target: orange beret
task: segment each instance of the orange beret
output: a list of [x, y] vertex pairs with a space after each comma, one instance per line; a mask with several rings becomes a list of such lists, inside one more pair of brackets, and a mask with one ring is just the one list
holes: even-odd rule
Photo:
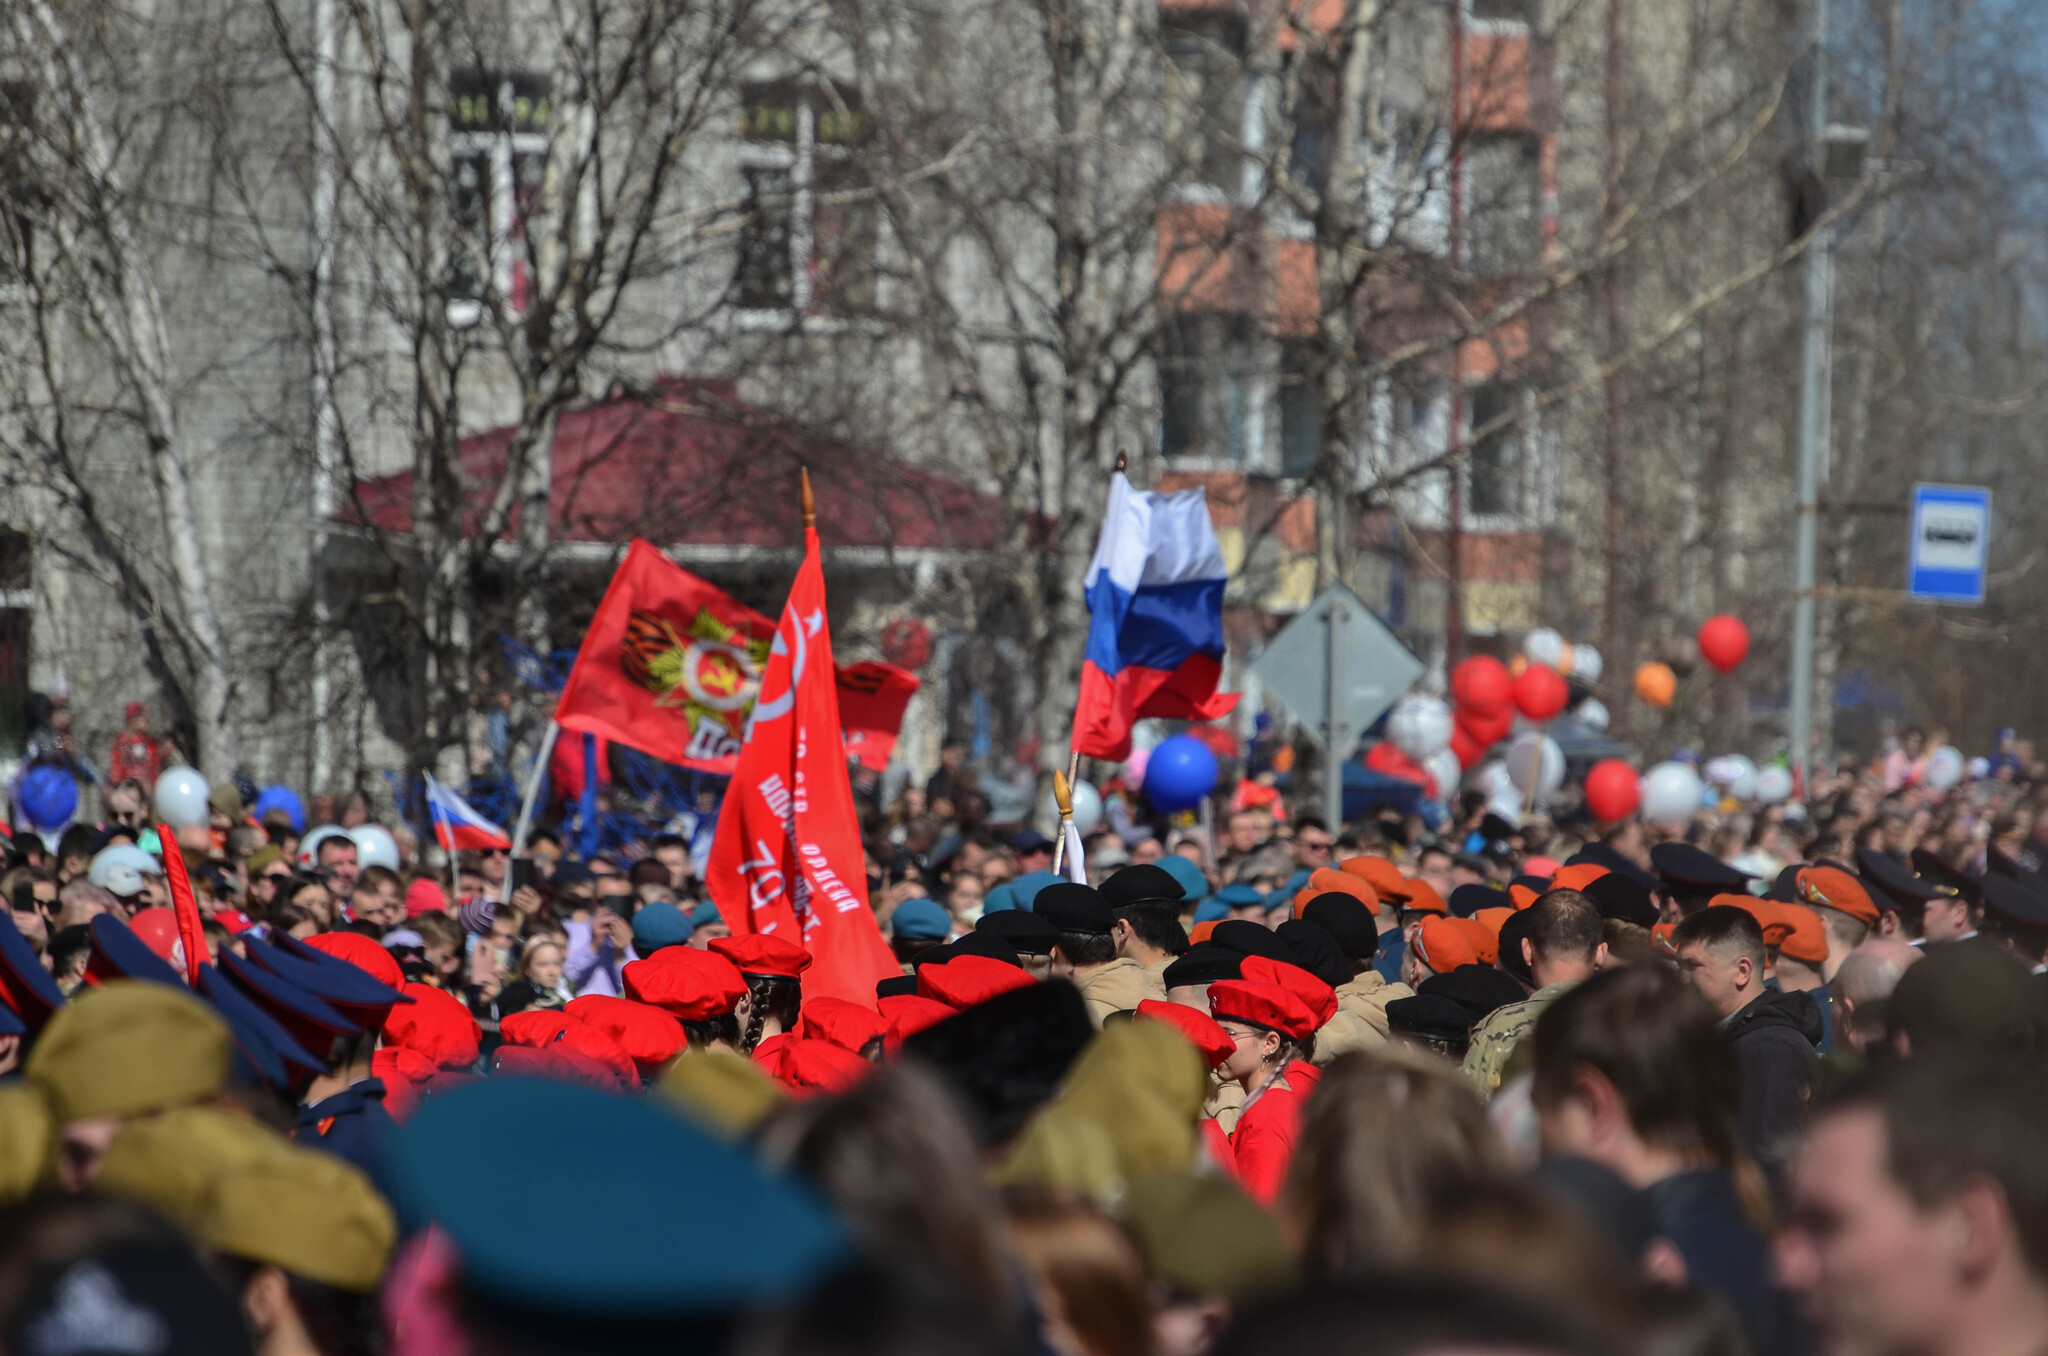
[[1551, 889], [1565, 889], [1582, 890], [1590, 883], [1610, 873], [1607, 868], [1588, 862], [1562, 865], [1551, 877], [1550, 885]]
[[1713, 896], [1708, 903], [1713, 906], [1724, 906], [1738, 908], [1750, 914], [1758, 923], [1766, 945], [1774, 949], [1779, 948], [1784, 937], [1790, 930], [1790, 924], [1782, 919], [1777, 902], [1743, 894], [1724, 893]]
[[1413, 882], [1403, 874], [1395, 863], [1382, 855], [1368, 854], [1343, 859], [1337, 866], [1340, 871], [1363, 879], [1370, 883], [1378, 897], [1398, 901], [1409, 899]]
[[1209, 1015], [1188, 1005], [1160, 1000], [1147, 999], [1140, 1002], [1136, 1010], [1137, 1018], [1160, 1021], [1172, 1026], [1188, 1039], [1202, 1057], [1207, 1067], [1213, 1070], [1226, 1061], [1235, 1047], [1235, 1041]]
[[1411, 892], [1400, 905], [1401, 909], [1428, 912], [1447, 916], [1450, 911], [1443, 897], [1426, 881], [1416, 878], [1406, 882]]
[[1490, 966], [1496, 962], [1498, 951], [1498, 931], [1471, 917], [1453, 917], [1446, 920], [1465, 934], [1472, 945], [1481, 964]]
[[1254, 982], [1277, 984], [1293, 993], [1314, 1018], [1316, 1030], [1326, 1023], [1337, 1013], [1338, 1001], [1332, 988], [1307, 970], [1297, 965], [1262, 956], [1248, 956], [1241, 962], [1240, 977]]
[[1225, 920], [1216, 920], [1212, 919], [1197, 924], [1189, 931], [1190, 945], [1198, 945], [1209, 941], [1218, 923]]
[[713, 939], [708, 948], [723, 956], [745, 974], [771, 978], [796, 979], [812, 964], [812, 957], [804, 947], [770, 934], [746, 934]]
[[1447, 973], [1462, 965], [1479, 963], [1477, 949], [1464, 930], [1456, 925], [1456, 920], [1433, 916], [1424, 919], [1411, 944], [1423, 964], [1436, 973]]
[[1379, 907], [1379, 896], [1374, 886], [1364, 878], [1346, 871], [1329, 868], [1319, 868], [1311, 874], [1307, 888], [1315, 894], [1334, 892], [1352, 895], [1377, 912]]
[[1211, 985], [1208, 994], [1212, 1016], [1218, 1020], [1231, 1020], [1276, 1031], [1296, 1041], [1306, 1040], [1316, 1029], [1315, 1016], [1291, 990], [1281, 985], [1239, 979], [1219, 981]]
[[1525, 910], [1533, 905], [1540, 896], [1538, 892], [1529, 886], [1511, 883], [1506, 890], [1515, 911]]
[[1851, 873], [1832, 867], [1816, 866], [1802, 869], [1797, 876], [1797, 889], [1802, 901], [1808, 905], [1831, 908], [1848, 915], [1869, 926], [1875, 927], [1879, 921], [1879, 910], [1861, 883]]
[[1788, 929], [1779, 944], [1780, 955], [1815, 967], [1823, 964], [1829, 956], [1829, 946], [1824, 927], [1817, 913], [1803, 905], [1779, 903], [1778, 913]]

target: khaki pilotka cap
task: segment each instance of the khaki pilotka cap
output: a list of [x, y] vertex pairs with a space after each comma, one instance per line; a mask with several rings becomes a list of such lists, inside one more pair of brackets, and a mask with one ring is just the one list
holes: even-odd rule
[[46, 1022], [25, 1064], [24, 1077], [45, 1097], [57, 1124], [109, 1116], [129, 1117], [208, 1101], [227, 1084], [233, 1047], [228, 1027], [202, 1000], [160, 983], [115, 979], [78, 994]]

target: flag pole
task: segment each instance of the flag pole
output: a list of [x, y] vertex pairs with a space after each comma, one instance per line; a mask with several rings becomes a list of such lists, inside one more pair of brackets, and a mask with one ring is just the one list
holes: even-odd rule
[[807, 467], [803, 465], [800, 469], [800, 507], [803, 527], [807, 532], [815, 528], [816, 518], [815, 502]]
[[[442, 846], [446, 857], [449, 877], [447, 898], [452, 905], [458, 903], [459, 885], [459, 876], [456, 851], [452, 845], [453, 835], [451, 830], [448, 844], [441, 843], [441, 824], [432, 793], [434, 779], [430, 771], [422, 769], [423, 784], [427, 790], [430, 829], [437, 845]], [[508, 865], [507, 879], [510, 874]]]
[[[510, 857], [515, 859], [523, 854], [532, 823], [533, 815], [541, 782], [545, 776], [560, 730], [559, 725], [551, 718], [548, 723], [525, 786], [520, 812], [513, 833]], [[509, 905], [512, 888], [512, 873], [508, 865], [500, 902]]]
[[[1065, 776], [1069, 789], [1078, 779], [1080, 754], [1074, 745], [1070, 733], [1070, 754]], [[1125, 474], [1127, 463], [1126, 452], [1119, 450], [1113, 468], [1113, 475]], [[1059, 849], [1056, 847], [1053, 871], [1057, 873], [1059, 869]], [[1060, 794], [1056, 788], [1056, 798]]]
[[1053, 777], [1053, 789], [1055, 801], [1059, 812], [1059, 821], [1051, 870], [1055, 876], [1061, 873], [1066, 843], [1066, 830], [1072, 818], [1071, 784], [1068, 778], [1055, 770]]

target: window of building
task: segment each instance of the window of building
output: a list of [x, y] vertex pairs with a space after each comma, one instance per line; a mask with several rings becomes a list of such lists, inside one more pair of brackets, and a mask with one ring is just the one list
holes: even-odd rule
[[1527, 24], [1532, 6], [1532, 0], [1468, 0], [1468, 11], [1471, 18], [1481, 22]]
[[545, 75], [468, 71], [451, 77], [449, 111], [452, 159], [451, 210], [457, 236], [450, 249], [450, 315], [460, 324], [480, 320], [485, 302], [495, 297], [516, 312], [528, 304], [531, 283], [530, 258], [526, 232], [545, 173], [551, 108], [548, 81]]
[[0, 530], [0, 757], [15, 758], [23, 752], [28, 691], [30, 626], [34, 603], [31, 538], [17, 531]]
[[[1312, 68], [1302, 70], [1295, 84], [1296, 93], [1290, 128], [1289, 159], [1290, 171], [1297, 184], [1320, 196], [1328, 182], [1330, 145], [1333, 129], [1336, 83], [1325, 62], [1317, 61]], [[1304, 55], [1296, 59], [1304, 62], [1315, 61], [1313, 57]]]
[[1257, 361], [1257, 332], [1245, 317], [1206, 313], [1175, 317], [1162, 326], [1158, 357], [1162, 407], [1161, 445], [1166, 456], [1235, 464], [1255, 459], [1263, 440], [1264, 401]]
[[871, 125], [854, 91], [812, 82], [782, 81], [749, 85], [742, 91], [742, 172], [745, 178], [746, 202], [735, 281], [735, 301], [743, 310], [789, 314], [854, 314], [873, 306], [878, 214], [865, 180], [858, 150], [870, 137]]
[[[1520, 428], [1511, 424], [1479, 437], [1471, 446], [1468, 457], [1469, 504], [1472, 515], [1513, 515], [1521, 512]], [[1519, 397], [1513, 388], [1495, 382], [1473, 388], [1468, 394], [1471, 431], [1478, 431], [1499, 418], [1513, 414]]]
[[1465, 147], [1461, 163], [1464, 189], [1464, 260], [1467, 270], [1484, 275], [1522, 271], [1536, 266], [1541, 252], [1540, 177], [1537, 140], [1519, 135], [1475, 136]]
[[1161, 14], [1161, 42], [1165, 58], [1164, 87], [1165, 136], [1176, 180], [1236, 199], [1242, 190], [1245, 174], [1244, 138], [1249, 87], [1245, 71], [1246, 25], [1242, 15], [1212, 10]]
[[1310, 344], [1295, 342], [1283, 345], [1278, 396], [1280, 423], [1281, 475], [1297, 479], [1312, 476], [1321, 456], [1325, 429], [1323, 393], [1315, 350]]

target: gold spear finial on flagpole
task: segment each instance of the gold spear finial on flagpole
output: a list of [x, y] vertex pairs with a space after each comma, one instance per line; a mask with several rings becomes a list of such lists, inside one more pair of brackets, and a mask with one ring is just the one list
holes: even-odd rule
[[1072, 814], [1072, 801], [1070, 784], [1064, 773], [1055, 770], [1053, 776], [1054, 797], [1062, 820], [1070, 818]]
[[1119, 451], [1115, 462], [1114, 471], [1115, 474], [1121, 474], [1125, 473], [1127, 461], [1125, 452]]
[[814, 528], [816, 520], [815, 502], [807, 467], [800, 467], [800, 505], [803, 525], [806, 530]]

